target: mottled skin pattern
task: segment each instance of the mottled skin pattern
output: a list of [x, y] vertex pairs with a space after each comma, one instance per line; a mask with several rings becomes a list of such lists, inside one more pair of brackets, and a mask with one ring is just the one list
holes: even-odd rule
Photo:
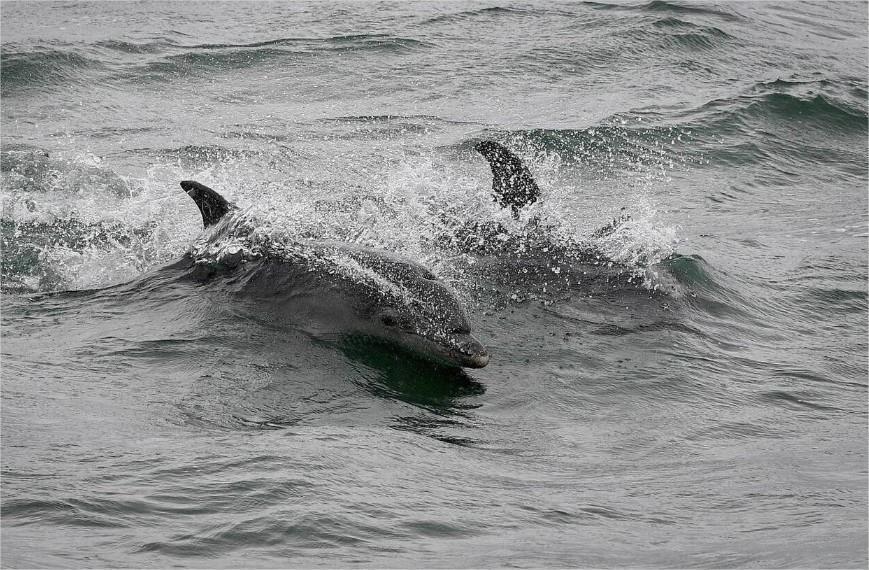
[[357, 275], [351, 275], [350, 282], [368, 302], [365, 314], [372, 322], [379, 322], [393, 340], [412, 348], [434, 352], [442, 352], [446, 348], [445, 360], [459, 362], [462, 366], [477, 367], [489, 360], [485, 350], [471, 334], [470, 324], [466, 314], [452, 290], [421, 265], [388, 253], [338, 244], [318, 247], [333, 247], [337, 256], [353, 259], [365, 273], [373, 274], [374, 280], [373, 286], [365, 278], [359, 279]]

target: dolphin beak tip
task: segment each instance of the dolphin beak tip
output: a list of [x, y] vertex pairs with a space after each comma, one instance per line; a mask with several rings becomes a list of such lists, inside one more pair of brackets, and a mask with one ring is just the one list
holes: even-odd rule
[[465, 367], [472, 368], [482, 368], [486, 366], [489, 362], [490, 358], [487, 352], [481, 354], [475, 355], [468, 358], [465, 364]]

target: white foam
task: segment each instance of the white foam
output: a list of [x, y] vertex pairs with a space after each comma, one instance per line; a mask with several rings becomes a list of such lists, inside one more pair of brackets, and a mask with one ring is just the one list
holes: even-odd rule
[[[455, 157], [436, 152], [388, 152], [381, 165], [371, 166], [369, 157], [349, 155], [329, 158], [329, 165], [315, 155], [310, 163], [278, 164], [270, 156], [223, 159], [194, 172], [178, 163], [156, 163], [137, 176], [115, 174], [110, 161], [85, 153], [65, 159], [70, 169], [59, 176], [57, 185], [40, 192], [24, 192], [3, 174], [3, 216], [21, 223], [73, 218], [84, 223], [117, 223], [123, 229], [123, 240], [88, 244], [82, 251], [74, 252], [48, 246], [43, 253], [47, 272], [63, 276], [57, 288], [89, 288], [130, 279], [206, 243], [199, 240], [201, 221], [195, 206], [178, 186], [179, 179], [197, 179], [243, 207], [250, 236], [219, 244], [207, 256], [236, 255], [256, 242], [287, 243], [307, 239], [340, 241], [395, 252], [423, 264], [437, 275], [455, 283], [463, 278], [464, 270], [478, 261], [474, 255], [449, 246], [459, 230], [485, 221], [500, 224], [504, 233], [494, 239], [523, 238], [538, 219], [556, 245], [569, 246], [589, 242], [590, 233], [621, 213], [621, 206], [628, 206], [631, 220], [593, 244], [615, 261], [641, 271], [672, 253], [679, 228], [668, 226], [656, 208], [652, 192], [666, 181], [667, 166], [655, 161], [609, 180], [586, 179], [572, 166], [565, 165], [560, 155], [527, 146], [519, 149], [542, 189], [541, 200], [525, 209], [518, 221], [491, 199], [491, 173], [483, 160], [475, 155]], [[121, 181], [125, 192], [117, 192], [118, 182], [89, 184], [75, 172], [87, 172], [91, 180]]]

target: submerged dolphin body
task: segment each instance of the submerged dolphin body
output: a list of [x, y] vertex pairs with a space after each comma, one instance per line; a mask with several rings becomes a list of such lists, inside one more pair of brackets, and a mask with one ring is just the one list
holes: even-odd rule
[[[534, 215], [525, 221], [521, 233], [512, 232], [499, 222], [485, 222], [451, 228], [455, 233], [450, 242], [459, 244], [464, 251], [483, 255], [512, 252], [514, 258], [517, 253], [532, 255], [539, 249], [547, 258], [566, 257], [588, 264], [598, 265], [602, 262], [610, 266], [616, 265], [603, 254], [592, 240], [609, 236], [631, 219], [629, 215], [623, 214], [589, 235], [590, 239], [573, 243], [559, 243], [552, 239], [552, 228]], [[474, 149], [486, 159], [492, 171], [492, 197], [501, 207], [510, 209], [514, 219], [519, 220], [523, 209], [535, 203], [541, 194], [539, 188], [527, 167], [510, 149], [495, 141], [485, 140], [475, 144]]]
[[[261, 242], [244, 254], [231, 248], [212, 258], [197, 259], [194, 269], [199, 278], [224, 279], [226, 288], [266, 303], [269, 320], [285, 319], [311, 328], [334, 327], [398, 345], [440, 364], [456, 367], [479, 368], [486, 366], [489, 360], [488, 352], [472, 335], [466, 313], [453, 292], [423, 266], [390, 253], [336, 242], [306, 242], [287, 247]], [[197, 182], [184, 180], [180, 185], [199, 207], [205, 228], [214, 227], [204, 250], [220, 250], [220, 244], [251, 233], [238, 209], [213, 190]]]
[[651, 280], [648, 269], [620, 262], [608, 255], [601, 245], [631, 221], [630, 215], [622, 213], [603, 226], [582, 237], [565, 236], [545, 221], [524, 211], [540, 198], [540, 190], [530, 171], [520, 158], [503, 144], [485, 139], [472, 147], [485, 158], [492, 171], [492, 197], [503, 209], [509, 209], [517, 223], [511, 227], [496, 220], [464, 224], [460, 222], [450, 224], [450, 234], [444, 237], [443, 244], [475, 257], [472, 273], [497, 285], [512, 299], [539, 296], [545, 299], [558, 298], [575, 290], [587, 296], [609, 295], [627, 290], [652, 293], [662, 287], [671, 288], [672, 284], [665, 279], [660, 284], [656, 273]]

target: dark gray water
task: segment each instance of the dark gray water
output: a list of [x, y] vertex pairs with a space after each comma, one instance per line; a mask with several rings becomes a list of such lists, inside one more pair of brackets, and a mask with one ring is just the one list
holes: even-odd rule
[[[40, 3], [2, 2], [2, 566], [7, 567], [205, 567], [492, 566], [863, 567], [867, 565], [867, 4], [863, 3], [679, 3], [658, 0], [628, 3]], [[492, 360], [487, 368], [461, 373], [437, 368], [387, 347], [331, 336], [271, 318], [273, 308], [210, 284], [178, 280], [164, 266], [183, 256], [203, 231], [196, 207], [177, 185], [183, 178], [205, 182], [242, 206], [264, 235], [287, 242], [308, 238], [342, 241], [399, 253], [426, 266], [455, 288]], [[496, 139], [522, 155], [542, 189], [541, 199], [516, 222], [491, 200], [489, 166], [472, 148], [481, 139]], [[475, 222], [501, 223], [503, 234], [470, 248], [464, 240]], [[590, 236], [624, 207], [632, 219], [610, 236]], [[601, 253], [601, 266], [577, 264], [583, 249]]]

